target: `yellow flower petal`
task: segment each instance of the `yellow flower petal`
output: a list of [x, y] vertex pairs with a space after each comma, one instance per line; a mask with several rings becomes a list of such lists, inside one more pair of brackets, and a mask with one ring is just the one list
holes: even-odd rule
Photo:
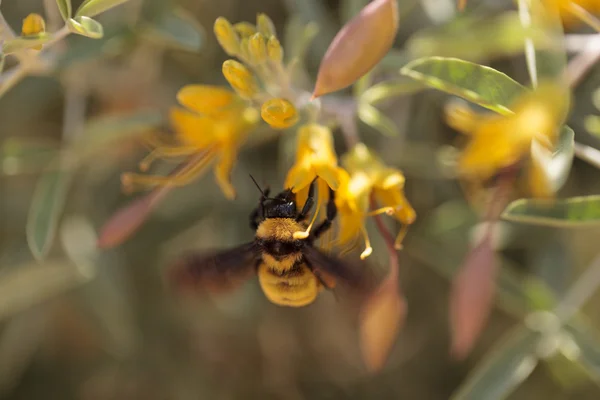
[[217, 183], [227, 199], [232, 200], [236, 197], [236, 193], [235, 189], [231, 183], [230, 175], [237, 158], [237, 147], [231, 146], [221, 150], [221, 154], [218, 162], [215, 167], [214, 172]]
[[215, 125], [213, 120], [205, 116], [200, 116], [179, 107], [175, 107], [171, 109], [170, 116], [171, 125], [173, 126], [177, 138], [181, 143], [192, 146], [203, 148], [214, 142], [215, 138], [214, 133], [214, 129]]
[[315, 171], [318, 176], [323, 179], [332, 190], [336, 190], [339, 188], [342, 178], [339, 176], [346, 171], [339, 167], [333, 166], [326, 164], [321, 164], [319, 165], [315, 165]]
[[214, 115], [221, 111], [228, 106], [232, 104], [236, 97], [235, 93], [221, 86], [205, 85], [186, 85], [177, 92], [177, 99], [180, 104], [198, 113], [209, 115]]
[[316, 176], [316, 175], [313, 169], [306, 165], [296, 164], [289, 170], [285, 182], [285, 188], [292, 188], [294, 193], [296, 193], [302, 189], [308, 186]]
[[381, 205], [388, 207], [396, 208], [398, 210], [393, 213], [393, 215], [396, 219], [405, 224], [412, 224], [416, 219], [416, 213], [404, 195], [402, 191], [395, 189], [385, 190], [379, 189], [375, 189], [375, 195]]
[[384, 190], [396, 188], [401, 190], [404, 186], [405, 182], [405, 178], [403, 174], [399, 171], [395, 169], [391, 168], [386, 168], [381, 171], [378, 179], [377, 186]]

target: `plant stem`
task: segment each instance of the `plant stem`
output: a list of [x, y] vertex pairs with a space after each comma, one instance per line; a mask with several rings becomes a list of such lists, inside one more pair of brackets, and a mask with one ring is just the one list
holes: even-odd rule
[[576, 282], [572, 286], [555, 309], [555, 314], [563, 323], [575, 314], [596, 291], [600, 285], [600, 255], [595, 258], [591, 264], [580, 276]]
[[574, 144], [574, 151], [576, 156], [580, 159], [599, 169], [600, 169], [600, 151], [592, 147], [576, 142]]

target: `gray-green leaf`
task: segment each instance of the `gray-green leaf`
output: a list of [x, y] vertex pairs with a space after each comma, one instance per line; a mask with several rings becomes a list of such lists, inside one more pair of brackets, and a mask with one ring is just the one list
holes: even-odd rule
[[71, 32], [94, 39], [98, 39], [102, 38], [104, 33], [102, 25], [98, 22], [91, 18], [84, 16], [80, 16], [67, 20], [67, 24]]
[[170, 12], [164, 14], [155, 22], [143, 30], [143, 35], [147, 37], [151, 40], [155, 40], [166, 44], [169, 46], [175, 47], [190, 51], [199, 51], [205, 36], [205, 31], [201, 25], [185, 10], [179, 8]]
[[515, 222], [532, 224], [536, 225], [568, 228], [580, 226], [600, 224], [600, 195], [593, 195], [554, 200], [546, 200], [522, 199], [514, 201], [508, 205], [502, 216], [503, 219]]
[[504, 115], [509, 115], [513, 113], [509, 107], [515, 99], [524, 93], [527, 89], [523, 86], [505, 74], [492, 68], [455, 58], [433, 57], [426, 57], [411, 62], [402, 68], [400, 73], [410, 77], [428, 86], [465, 99], [486, 108]]
[[509, 334], [503, 342], [493, 352], [489, 353], [486, 360], [479, 365], [466, 381], [450, 399], [455, 400], [476, 400], [483, 399], [490, 400], [503, 399], [508, 395], [530, 375], [538, 363], [538, 359], [535, 355], [536, 348], [541, 338], [541, 334], [523, 327], [518, 327]]
[[398, 129], [395, 123], [389, 118], [382, 113], [376, 108], [366, 103], [360, 103], [358, 109], [358, 116], [363, 122], [377, 130], [386, 136], [393, 137], [398, 135]]
[[85, 16], [92, 17], [103, 12], [119, 5], [127, 1], [128, 0], [85, 0], [81, 5], [76, 12], [75, 17]]
[[26, 229], [27, 239], [29, 247], [34, 257], [40, 261], [45, 258], [54, 240], [59, 219], [65, 202], [72, 177], [72, 172], [58, 169], [52, 169], [42, 175], [38, 181], [33, 197], [28, 217]]
[[64, 21], [67, 21], [70, 17], [71, 19], [72, 11], [72, 7], [71, 0], [56, 0], [57, 5], [59, 9], [61, 15]]

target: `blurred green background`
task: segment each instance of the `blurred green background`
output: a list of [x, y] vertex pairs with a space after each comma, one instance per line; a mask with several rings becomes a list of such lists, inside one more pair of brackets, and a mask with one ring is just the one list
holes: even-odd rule
[[[210, 172], [189, 186], [173, 191], [131, 239], [117, 248], [71, 257], [90, 244], [102, 224], [121, 206], [134, 198], [121, 192], [119, 173], [134, 170], [147, 151], [134, 137], [91, 152], [75, 168], [48, 263], [37, 266], [26, 244], [26, 223], [36, 185], [44, 168], [70, 138], [64, 124], [81, 124], [78, 120], [150, 109], [164, 114], [174, 104], [176, 91], [187, 83], [225, 83], [220, 66], [227, 57], [215, 41], [211, 25], [219, 15], [233, 22], [254, 21], [259, 11], [271, 16], [284, 43], [293, 42], [294, 25], [315, 20], [321, 28], [305, 59], [306, 71], [314, 79], [320, 58], [347, 17], [367, 2], [359, 0], [132, 0], [97, 17], [106, 31], [102, 40], [70, 36], [57, 46], [57, 69], [49, 76], [29, 76], [0, 99], [0, 397], [12, 399], [448, 399], [505, 333], [519, 324], [537, 294], [530, 280], [542, 282], [561, 296], [598, 251], [599, 228], [563, 229], [504, 223], [501, 254], [510, 285], [499, 284], [500, 299], [510, 299], [495, 309], [473, 353], [462, 363], [449, 356], [448, 304], [449, 278], [461, 264], [478, 216], [467, 206], [459, 185], [438, 161], [441, 147], [456, 143], [457, 134], [445, 125], [442, 112], [448, 96], [431, 90], [388, 100], [379, 107], [399, 126], [398, 136], [389, 138], [361, 123], [361, 137], [389, 163], [406, 174], [406, 196], [417, 211], [417, 222], [411, 227], [400, 255], [400, 281], [408, 303], [408, 316], [384, 370], [376, 374], [367, 374], [360, 357], [355, 313], [328, 293], [305, 309], [285, 309], [268, 303], [254, 279], [229, 296], [182, 301], [167, 288], [163, 278], [166, 264], [183, 249], [231, 246], [253, 237], [246, 220], [258, 197], [247, 173], [279, 190], [292, 160], [288, 138], [271, 138], [243, 150], [232, 178], [239, 195], [235, 201], [225, 201]], [[436, 26], [443, 28], [457, 16], [451, 0], [401, 0], [400, 31], [393, 51], [376, 72], [376, 81], [398, 77], [398, 71], [410, 57], [404, 45], [418, 32]], [[541, 365], [509, 398], [514, 399], [598, 399], [600, 390], [592, 377], [584, 376], [575, 368], [559, 362]], [[156, 24], [174, 5], [182, 8], [201, 25], [199, 51], [179, 49], [138, 33], [146, 26]], [[598, 147], [600, 142], [584, 130], [583, 117], [599, 113], [591, 101], [600, 79], [597, 67], [577, 87], [569, 123], [580, 143]], [[576, 159], [560, 197], [600, 193], [598, 170]], [[30, 12], [45, 14], [43, 0], [3, 0], [0, 10], [15, 31]], [[522, 55], [480, 61], [499, 69], [523, 83], [528, 79]], [[488, 19], [514, 6], [509, 1], [469, 1], [473, 15]], [[375, 251], [368, 262], [381, 272], [388, 268], [385, 246], [370, 224]], [[584, 309], [593, 327], [599, 325], [597, 294]], [[336, 132], [338, 155], [346, 148]], [[5, 71], [15, 63], [8, 57]]]

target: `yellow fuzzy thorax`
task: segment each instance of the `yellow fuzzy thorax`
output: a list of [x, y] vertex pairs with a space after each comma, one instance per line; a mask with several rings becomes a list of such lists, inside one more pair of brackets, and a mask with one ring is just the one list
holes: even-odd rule
[[269, 239], [287, 242], [295, 240], [292, 235], [296, 232], [305, 230], [306, 226], [290, 218], [270, 218], [264, 220], [259, 226], [256, 232], [256, 237], [262, 239]]

